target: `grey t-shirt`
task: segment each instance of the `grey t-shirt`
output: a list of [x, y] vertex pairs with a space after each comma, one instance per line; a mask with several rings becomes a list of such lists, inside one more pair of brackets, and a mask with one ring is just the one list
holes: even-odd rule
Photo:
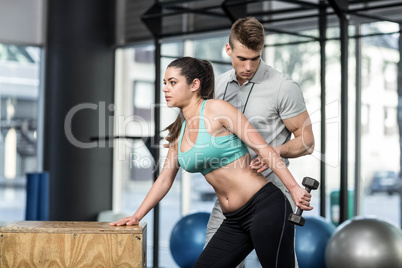
[[[233, 69], [217, 77], [215, 85], [215, 98], [224, 100], [230, 103], [242, 111], [254, 127], [271, 146], [278, 146], [285, 143], [291, 139], [291, 132], [286, 128], [282, 120], [294, 117], [305, 111], [306, 109], [305, 101], [301, 90], [298, 84], [290, 79], [261, 60], [259, 67], [253, 78], [245, 82], [241, 87], [236, 78], [235, 70]], [[273, 170], [269, 169], [263, 172], [263, 175], [275, 182]], [[249, 148], [252, 158], [256, 158], [256, 153]], [[283, 159], [286, 165], [290, 165], [288, 159]]]

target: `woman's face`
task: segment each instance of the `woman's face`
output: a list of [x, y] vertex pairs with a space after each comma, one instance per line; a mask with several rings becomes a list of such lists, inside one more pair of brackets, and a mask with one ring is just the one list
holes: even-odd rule
[[164, 84], [163, 91], [165, 95], [165, 99], [168, 107], [181, 107], [190, 99], [192, 95], [191, 93], [190, 86], [187, 82], [185, 77], [181, 75], [181, 69], [173, 67], [169, 67], [166, 71], [163, 81]]

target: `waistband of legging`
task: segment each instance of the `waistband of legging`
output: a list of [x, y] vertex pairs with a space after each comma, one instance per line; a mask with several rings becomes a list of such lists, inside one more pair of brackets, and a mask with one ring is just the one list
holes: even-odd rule
[[222, 214], [226, 217], [234, 217], [240, 214], [243, 214], [243, 212], [247, 212], [260, 198], [264, 198], [265, 197], [261, 195], [266, 191], [270, 192], [274, 192], [275, 190], [279, 190], [272, 182], [268, 182], [268, 183], [261, 187], [254, 195], [249, 201], [237, 210], [232, 212], [224, 213]]

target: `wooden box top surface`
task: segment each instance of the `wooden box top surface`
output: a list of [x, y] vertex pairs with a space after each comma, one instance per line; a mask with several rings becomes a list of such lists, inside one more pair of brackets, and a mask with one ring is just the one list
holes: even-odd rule
[[146, 223], [142, 222], [138, 225], [132, 226], [122, 226], [118, 227], [114, 226], [109, 226], [109, 222], [90, 222], [80, 221], [76, 222], [72, 221], [22, 221], [18, 222], [10, 223], [0, 227], [0, 233], [71, 233], [94, 234], [110, 233], [113, 234], [142, 234], [145, 227], [146, 229]]

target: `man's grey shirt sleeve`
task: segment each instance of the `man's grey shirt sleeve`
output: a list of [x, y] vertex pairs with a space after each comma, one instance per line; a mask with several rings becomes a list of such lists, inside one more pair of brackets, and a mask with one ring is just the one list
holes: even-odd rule
[[279, 112], [281, 119], [288, 119], [298, 115], [306, 110], [305, 98], [304, 100], [303, 94], [298, 84], [292, 80], [288, 79], [284, 79], [282, 83], [278, 92], [278, 98], [277, 100]]

